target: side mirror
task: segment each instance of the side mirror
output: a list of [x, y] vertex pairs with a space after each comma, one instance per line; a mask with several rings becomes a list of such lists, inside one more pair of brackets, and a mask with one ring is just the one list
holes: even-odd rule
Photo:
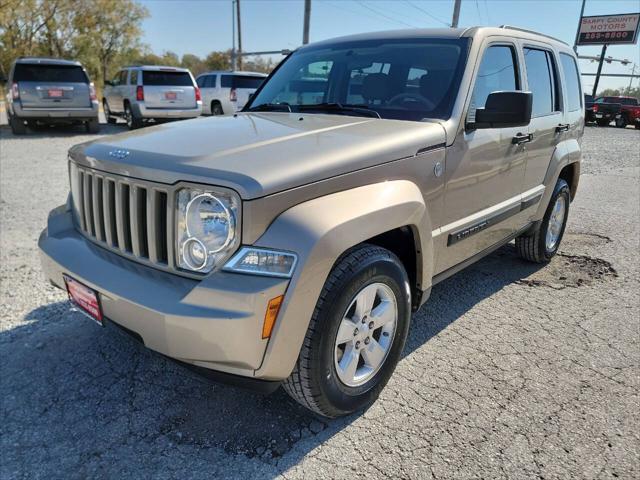
[[532, 113], [532, 93], [519, 91], [499, 91], [497, 92], [492, 92], [488, 97], [484, 108], [479, 108], [476, 110], [475, 121], [471, 126], [475, 129], [517, 127], [527, 126], [530, 122]]

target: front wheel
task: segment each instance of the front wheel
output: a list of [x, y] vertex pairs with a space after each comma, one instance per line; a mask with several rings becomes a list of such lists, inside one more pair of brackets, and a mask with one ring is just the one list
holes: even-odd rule
[[380, 247], [365, 244], [349, 251], [338, 260], [326, 282], [317, 303], [294, 370], [283, 385], [288, 394], [302, 405], [326, 417], [337, 417], [364, 408], [374, 402], [392, 374], [403, 350], [410, 322], [411, 302], [408, 278], [403, 265], [393, 253]]
[[551, 260], [558, 250], [565, 231], [569, 211], [570, 201], [570, 190], [566, 181], [560, 178], [557, 183], [542, 221], [536, 230], [532, 233], [526, 234], [516, 238], [516, 247], [519, 254], [523, 259], [537, 263], [545, 263]]
[[103, 102], [103, 109], [104, 115], [108, 124], [116, 124], [117, 120], [116, 118], [112, 116], [108, 103], [106, 99], [104, 99]]

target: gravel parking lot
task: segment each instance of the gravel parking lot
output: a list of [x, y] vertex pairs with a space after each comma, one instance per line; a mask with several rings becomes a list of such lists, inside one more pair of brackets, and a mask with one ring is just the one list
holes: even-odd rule
[[[0, 271], [0, 314], [1, 478], [290, 478], [638, 478], [640, 472], [639, 362], [640, 358], [640, 271], [638, 258], [640, 231], [640, 131], [588, 127], [585, 132], [583, 174], [561, 252], [549, 266], [541, 267], [521, 262], [510, 245], [434, 288], [430, 301], [414, 316], [404, 357], [378, 402], [365, 412], [332, 422], [314, 417], [279, 391], [268, 397], [210, 383], [142, 347], [113, 328], [102, 329], [71, 310], [64, 293], [49, 286], [41, 275], [36, 243], [50, 209], [64, 202], [68, 191], [66, 152], [71, 145], [93, 138], [80, 130], [52, 129], [14, 138], [5, 124], [0, 127]], [[103, 126], [102, 136], [124, 131], [123, 126]]]

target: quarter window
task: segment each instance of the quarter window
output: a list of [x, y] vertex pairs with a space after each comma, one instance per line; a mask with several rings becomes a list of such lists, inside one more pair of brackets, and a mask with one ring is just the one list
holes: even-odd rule
[[529, 48], [524, 48], [525, 63], [527, 71], [528, 87], [533, 96], [532, 117], [547, 115], [555, 111], [560, 110], [557, 92], [556, 78], [553, 59], [551, 53], [545, 50]]
[[564, 73], [564, 78], [567, 91], [567, 106], [569, 111], [579, 110], [581, 107], [581, 89], [579, 72], [574, 58], [568, 54], [560, 53], [560, 60], [562, 64], [562, 68]]
[[475, 121], [475, 112], [476, 108], [484, 108], [487, 99], [490, 93], [498, 91], [510, 91], [519, 90], [519, 83], [517, 73], [517, 66], [514, 48], [510, 46], [502, 45], [494, 45], [486, 49], [479, 69], [473, 93], [471, 106], [468, 121], [472, 123]]

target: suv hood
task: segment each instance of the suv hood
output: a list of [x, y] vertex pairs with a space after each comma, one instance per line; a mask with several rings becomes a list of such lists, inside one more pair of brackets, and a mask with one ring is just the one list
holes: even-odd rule
[[437, 123], [398, 121], [336, 115], [270, 112], [266, 113], [242, 113], [232, 117], [210, 117], [172, 123], [107, 137], [71, 148], [70, 155], [74, 161], [99, 170], [167, 184], [188, 181], [228, 187], [237, 191], [243, 199], [253, 199], [383, 163], [415, 155], [417, 151], [445, 145], [445, 130]]

